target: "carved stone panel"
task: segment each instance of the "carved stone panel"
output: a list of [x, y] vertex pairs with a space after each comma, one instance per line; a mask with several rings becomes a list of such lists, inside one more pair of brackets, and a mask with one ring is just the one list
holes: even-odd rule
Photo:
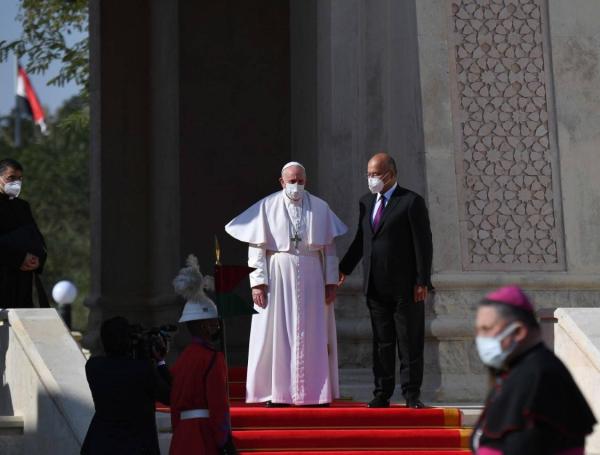
[[450, 0], [450, 74], [452, 89], [456, 157], [463, 259], [463, 267], [468, 270], [561, 270], [564, 262], [557, 153], [555, 140], [551, 88], [545, 37], [546, 15], [544, 0]]

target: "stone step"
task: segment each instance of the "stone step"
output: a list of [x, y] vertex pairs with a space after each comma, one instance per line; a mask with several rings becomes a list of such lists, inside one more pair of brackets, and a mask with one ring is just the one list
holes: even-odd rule
[[0, 454], [5, 455], [25, 455], [24, 450], [24, 439], [23, 435], [24, 427], [24, 419], [20, 416], [0, 416]]
[[19, 416], [0, 416], [0, 435], [23, 435], [24, 423], [23, 417]]
[[[452, 403], [433, 403], [431, 407], [448, 408], [456, 408], [460, 410], [461, 414], [461, 422], [463, 427], [468, 428], [472, 428], [475, 424], [484, 406], [478, 404]], [[171, 422], [169, 413], [160, 412], [156, 412], [157, 431], [161, 434], [171, 433]]]

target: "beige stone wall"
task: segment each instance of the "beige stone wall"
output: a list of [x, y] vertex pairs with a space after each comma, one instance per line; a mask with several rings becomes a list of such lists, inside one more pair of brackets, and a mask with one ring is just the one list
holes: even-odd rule
[[462, 330], [461, 338], [432, 334], [428, 341], [429, 365], [426, 382], [437, 399], [476, 401], [484, 398], [486, 375], [473, 349], [472, 326], [475, 305], [485, 292], [502, 284], [518, 283], [530, 293], [539, 308], [598, 306], [600, 294], [598, 237], [600, 220], [600, 181], [593, 177], [600, 169], [597, 158], [599, 113], [596, 108], [600, 92], [597, 43], [600, 27], [594, 19], [600, 16], [600, 3], [592, 1], [543, 1], [425, 0], [417, 2], [417, 15], [428, 199], [434, 240], [434, 284], [438, 290], [429, 312], [431, 326], [441, 319]]

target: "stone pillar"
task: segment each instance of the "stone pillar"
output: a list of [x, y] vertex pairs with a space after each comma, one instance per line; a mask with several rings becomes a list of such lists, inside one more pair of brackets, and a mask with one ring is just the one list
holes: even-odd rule
[[[152, 132], [161, 127], [163, 118], [155, 103], [159, 101], [158, 95], [151, 90], [158, 79], [147, 77], [152, 69], [168, 63], [169, 55], [154, 48], [158, 43], [150, 40], [152, 26], [157, 24], [155, 12], [144, 0], [118, 3], [97, 0], [90, 3], [91, 88], [92, 164], [91, 168], [92, 266], [92, 291], [87, 303], [90, 308], [90, 321], [85, 343], [93, 349], [97, 348], [97, 330], [102, 319], [118, 314], [148, 325], [157, 323], [159, 297], [167, 290], [161, 283], [173, 272], [153, 262], [156, 256], [165, 258], [165, 265], [173, 262], [171, 249], [158, 239], [164, 234], [172, 235], [174, 230], [165, 224], [154, 226], [153, 221], [172, 194], [158, 192], [153, 178], [160, 163], [176, 157], [177, 148], [173, 146], [173, 138], [165, 138], [166, 149], [157, 150]], [[166, 165], [164, 180], [177, 182], [177, 169]], [[172, 128], [166, 126], [165, 136], [177, 134]], [[173, 212], [159, 214], [167, 219], [173, 216]], [[177, 236], [169, 240], [176, 246], [179, 242]], [[156, 8], [160, 2], [154, 2]]]
[[[598, 167], [585, 150], [595, 132], [593, 102], [599, 93], [589, 78], [581, 78], [580, 66], [596, 68], [590, 53], [573, 43], [587, 43], [599, 28], [590, 20], [582, 30], [579, 20], [599, 10], [595, 2], [582, 2], [577, 20], [560, 1], [533, 0], [522, 2], [483, 2], [475, 0], [427, 0], [417, 3], [417, 11], [428, 192], [434, 240], [434, 285], [438, 287], [433, 308], [434, 322], [440, 320], [454, 328], [454, 337], [440, 336], [437, 348], [439, 379], [432, 392], [440, 400], [481, 401], [485, 392], [486, 376], [472, 344], [473, 307], [485, 292], [502, 284], [517, 283], [533, 296], [539, 308], [595, 305], [598, 295], [598, 257], [594, 250], [582, 246], [593, 244], [597, 231], [588, 227], [597, 224], [595, 180], [581, 175]], [[570, 60], [573, 64], [569, 70], [559, 72], [553, 64], [562, 67]], [[574, 149], [580, 152], [576, 163], [572, 158]], [[590, 110], [580, 113], [589, 102]]]
[[[179, 25], [179, 2], [173, 1], [151, 0], [150, 5], [150, 24], [151, 32], [148, 37], [151, 54], [149, 73], [149, 97], [151, 105], [149, 115], [150, 121], [148, 159], [148, 195], [151, 203], [148, 209], [149, 247], [149, 284], [153, 305], [160, 321], [173, 321], [173, 290], [171, 282], [175, 272], [182, 266], [185, 252], [180, 250], [181, 236], [181, 194], [179, 153], [180, 149], [180, 118], [179, 114], [181, 93], [179, 85], [179, 50], [180, 46]], [[181, 308], [177, 303], [175, 310]]]

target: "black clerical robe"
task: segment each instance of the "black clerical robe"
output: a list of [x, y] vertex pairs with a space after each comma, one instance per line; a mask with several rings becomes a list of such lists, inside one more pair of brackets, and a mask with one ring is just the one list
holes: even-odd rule
[[590, 434], [596, 421], [592, 412], [569, 372], [563, 364], [543, 343], [539, 343], [512, 361], [507, 372], [496, 373], [493, 387], [487, 399], [485, 408], [474, 430], [471, 442], [474, 454], [523, 455], [556, 455], [582, 453], [586, 436]]
[[[11, 199], [4, 194], [0, 194], [0, 308], [26, 308], [34, 306], [32, 295], [33, 286], [36, 286], [40, 298], [39, 306], [49, 306], [38, 276], [42, 271], [46, 258], [46, 249], [44, 239], [35, 222], [29, 204], [25, 201], [18, 198]], [[19, 270], [28, 252], [35, 255], [40, 259], [40, 266], [36, 271], [26, 272]]]

